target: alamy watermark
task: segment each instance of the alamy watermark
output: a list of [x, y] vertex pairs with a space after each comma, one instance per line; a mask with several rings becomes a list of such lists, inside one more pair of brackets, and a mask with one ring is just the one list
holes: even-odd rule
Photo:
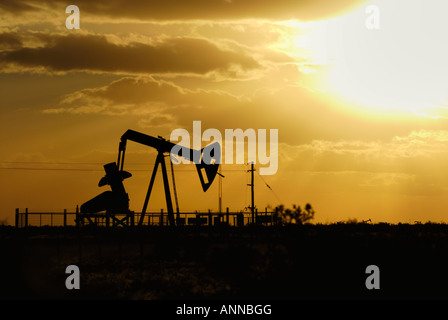
[[70, 265], [66, 267], [65, 273], [70, 275], [66, 278], [65, 284], [67, 289], [69, 290], [76, 289], [80, 289], [80, 271], [78, 266], [74, 265]]
[[[217, 129], [213, 128], [209, 128], [202, 132], [201, 125], [201, 121], [193, 121], [193, 127], [192, 140], [189, 132], [185, 129], [176, 129], [171, 132], [170, 141], [179, 143], [171, 149], [171, 155], [178, 160], [172, 162], [176, 164], [182, 163], [187, 164], [191, 161], [182, 153], [188, 151], [184, 147], [200, 150], [203, 142], [219, 142], [211, 148], [205, 148], [202, 157], [203, 162], [209, 165], [213, 158], [215, 163], [232, 164], [257, 163], [262, 165], [259, 169], [260, 175], [272, 175], [276, 173], [278, 169], [278, 129], [269, 129], [269, 145], [267, 142], [267, 129], [261, 129], [256, 130], [251, 128], [245, 130], [239, 129], [225, 129], [224, 135]], [[197, 164], [201, 162], [199, 155], [192, 160]], [[224, 148], [222, 150], [223, 138], [224, 137]]]
[[366, 278], [365, 283], [366, 288], [370, 290], [375, 289], [377, 290], [380, 289], [380, 270], [378, 266], [376, 265], [370, 265], [366, 267], [365, 273], [370, 275]]
[[365, 23], [365, 27], [369, 30], [379, 30], [380, 28], [380, 10], [378, 6], [376, 5], [370, 5], [365, 8], [365, 12], [367, 16]]
[[78, 6], [74, 5], [70, 5], [66, 7], [66, 13], [71, 15], [66, 18], [66, 28], [70, 30], [73, 29], [80, 29], [80, 12]]

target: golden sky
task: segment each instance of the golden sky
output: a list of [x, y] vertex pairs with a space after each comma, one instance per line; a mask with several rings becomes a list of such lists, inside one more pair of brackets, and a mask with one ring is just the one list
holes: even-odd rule
[[[269, 206], [311, 203], [316, 212], [314, 222], [328, 223], [350, 219], [392, 222], [447, 221], [448, 195], [448, 87], [447, 2], [443, 0], [342, 0], [243, 0], [95, 1], [79, 0], [72, 2], [80, 9], [80, 29], [66, 29], [66, 1], [3, 0], [0, 5], [0, 221], [14, 222], [14, 210], [27, 208], [31, 211], [69, 211], [107, 189], [96, 186], [104, 173], [102, 165], [117, 160], [119, 138], [128, 128], [155, 136], [169, 137], [171, 131], [180, 127], [191, 131], [193, 120], [201, 120], [202, 129], [278, 129], [279, 168], [275, 175], [255, 176], [255, 201], [260, 211]], [[132, 210], [140, 212], [155, 159], [154, 150], [129, 142], [126, 157], [126, 169], [134, 175], [125, 182]], [[177, 192], [181, 211], [218, 209], [218, 179], [205, 194], [202, 190], [193, 165], [175, 166]], [[223, 165], [223, 206], [238, 211], [250, 206], [247, 165]], [[156, 212], [165, 207], [160, 175], [147, 210]], [[378, 28], [368, 28], [366, 24], [373, 16], [366, 9], [373, 4], [378, 10]]]

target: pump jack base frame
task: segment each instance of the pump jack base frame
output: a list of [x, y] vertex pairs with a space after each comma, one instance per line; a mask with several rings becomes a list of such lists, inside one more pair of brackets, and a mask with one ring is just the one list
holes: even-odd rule
[[105, 226], [107, 227], [111, 226], [112, 227], [122, 226], [125, 227], [130, 226], [134, 226], [134, 213], [134, 211], [127, 212], [123, 218], [118, 218], [115, 213], [78, 213], [75, 220], [77, 226], [84, 225], [87, 219], [88, 225], [97, 226], [99, 225], [98, 219], [102, 220], [105, 219]]

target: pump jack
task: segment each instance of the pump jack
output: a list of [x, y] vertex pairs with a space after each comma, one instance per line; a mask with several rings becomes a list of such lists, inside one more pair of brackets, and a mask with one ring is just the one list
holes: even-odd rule
[[[141, 226], [143, 223], [152, 189], [153, 187], [159, 164], [161, 165], [162, 173], [168, 216], [169, 226], [176, 226], [167, 172], [164, 156], [167, 153], [181, 156], [190, 161], [195, 163], [203, 191], [206, 192], [209, 188], [218, 172], [221, 148], [219, 143], [215, 142], [200, 150], [192, 149], [175, 144], [159, 136], [157, 138], [129, 129], [121, 136], [117, 164], [113, 163], [105, 165], [106, 175], [100, 180], [99, 187], [108, 184], [112, 187], [112, 191], [107, 191], [81, 205], [81, 213], [92, 213], [99, 212], [104, 210], [108, 213], [114, 214], [119, 210], [129, 212], [129, 200], [122, 184], [123, 180], [131, 176], [131, 174], [123, 170], [127, 140], [132, 141], [157, 149], [157, 156], [138, 225]], [[117, 172], [112, 173], [114, 168]]]

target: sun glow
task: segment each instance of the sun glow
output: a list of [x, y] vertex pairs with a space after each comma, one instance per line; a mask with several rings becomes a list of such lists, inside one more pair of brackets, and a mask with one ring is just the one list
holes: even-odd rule
[[[323, 79], [326, 88], [341, 98], [352, 102], [352, 108], [361, 108], [370, 113], [377, 113], [390, 115], [411, 113], [417, 115], [435, 118], [448, 117], [447, 104], [448, 94], [448, 46], [445, 35], [448, 28], [448, 20], [445, 16], [448, 12], [448, 2], [441, 0], [424, 1], [420, 0], [380, 0], [367, 3], [356, 10], [343, 16], [327, 20], [305, 23], [301, 25], [298, 36], [293, 37], [293, 43], [310, 65], [320, 66], [325, 72]], [[373, 4], [379, 9], [379, 29], [367, 29], [366, 21], [369, 17], [366, 7]]]

